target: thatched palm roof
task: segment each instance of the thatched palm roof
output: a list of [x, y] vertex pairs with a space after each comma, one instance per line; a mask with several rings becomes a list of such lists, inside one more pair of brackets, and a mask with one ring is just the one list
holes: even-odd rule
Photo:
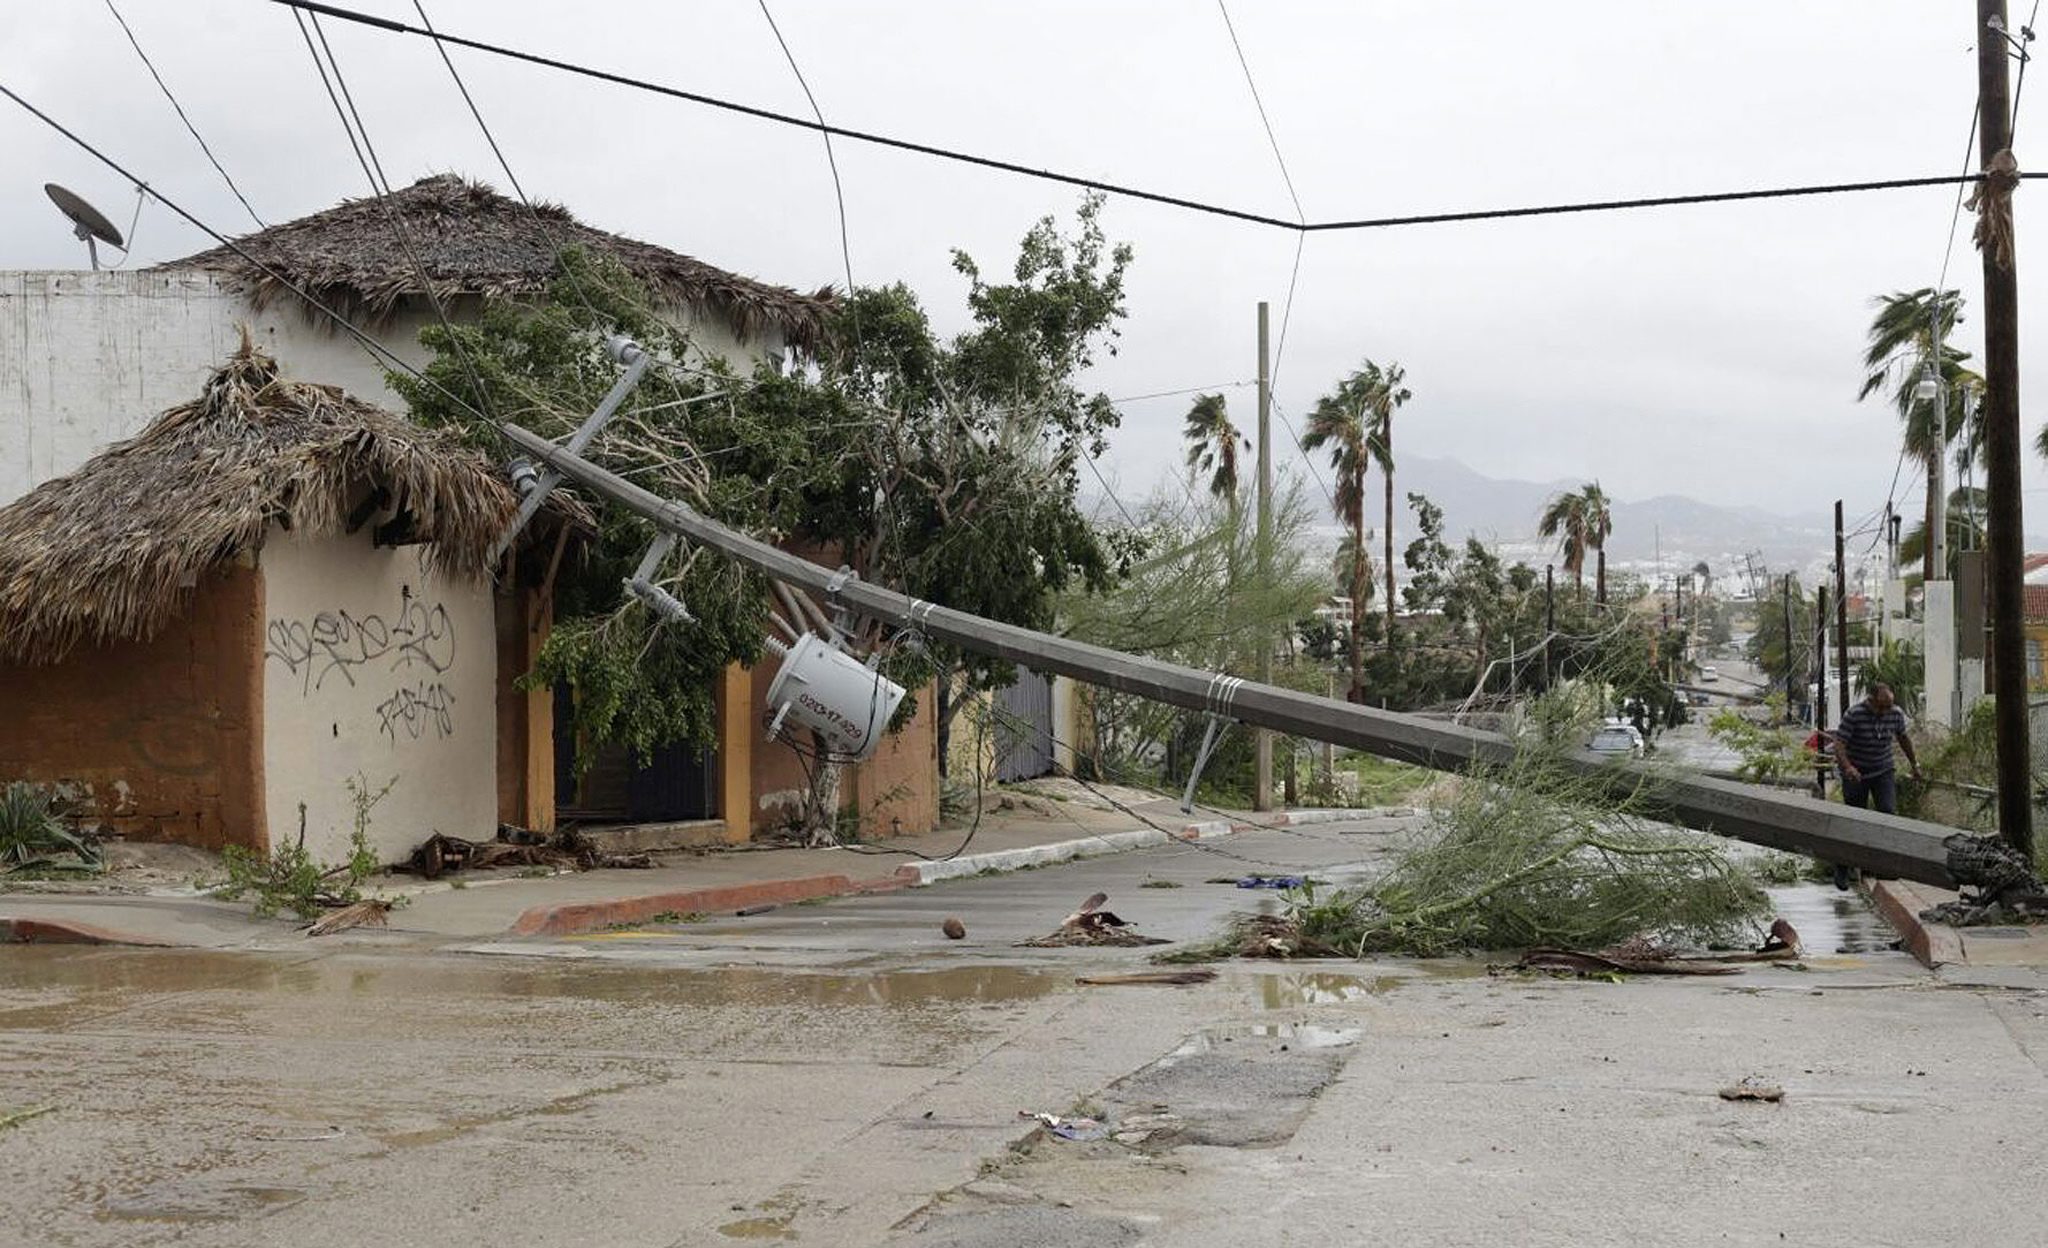
[[[526, 296], [543, 291], [556, 272], [558, 249], [576, 247], [613, 258], [661, 298], [729, 324], [744, 342], [772, 329], [790, 346], [810, 353], [820, 346], [833, 297], [829, 286], [811, 295], [742, 277], [680, 253], [585, 226], [561, 206], [537, 202], [532, 210], [484, 185], [449, 174], [422, 179], [381, 201], [375, 197], [346, 200], [335, 207], [241, 237], [236, 246], [343, 315], [388, 318], [403, 299], [425, 295], [422, 268], [437, 298]], [[157, 266], [164, 269], [204, 269], [226, 274], [243, 286], [257, 306], [295, 297], [288, 287], [226, 246]], [[405, 226], [403, 233], [393, 226], [393, 213]]]
[[274, 360], [247, 344], [209, 379], [198, 399], [159, 415], [142, 433], [99, 454], [71, 475], [49, 481], [0, 511], [0, 661], [57, 662], [77, 644], [149, 638], [182, 610], [192, 586], [206, 573], [260, 547], [274, 522], [312, 533], [343, 533], [362, 501], [381, 487], [391, 506], [411, 515], [410, 539], [427, 543], [429, 565], [458, 575], [486, 575], [494, 544], [517, 508], [517, 496], [480, 454], [335, 388], [281, 379]]

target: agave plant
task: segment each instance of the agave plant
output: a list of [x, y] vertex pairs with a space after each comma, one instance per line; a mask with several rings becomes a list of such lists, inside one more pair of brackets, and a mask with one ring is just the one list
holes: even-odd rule
[[71, 865], [57, 862], [56, 855], [73, 855], [87, 868], [98, 868], [99, 856], [96, 846], [73, 832], [56, 812], [56, 794], [42, 786], [18, 780], [0, 790], [0, 875], [29, 868]]

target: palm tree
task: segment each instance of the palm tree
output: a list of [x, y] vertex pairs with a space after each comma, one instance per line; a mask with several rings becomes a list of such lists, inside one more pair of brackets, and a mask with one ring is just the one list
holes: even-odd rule
[[1585, 493], [1576, 491], [1565, 491], [1553, 496], [1540, 516], [1538, 532], [1541, 537], [1557, 539], [1566, 570], [1573, 575], [1582, 597], [1583, 591], [1583, 567], [1590, 545]]
[[1710, 566], [1706, 561], [1702, 560], [1695, 563], [1691, 573], [1699, 580], [1701, 593], [1711, 593], [1712, 575]]
[[1383, 368], [1367, 359], [1360, 372], [1370, 378], [1370, 423], [1368, 429], [1368, 447], [1383, 475], [1384, 493], [1384, 530], [1383, 574], [1385, 581], [1385, 608], [1387, 615], [1387, 640], [1390, 647], [1394, 643], [1396, 623], [1396, 599], [1394, 581], [1394, 524], [1395, 492], [1393, 446], [1393, 415], [1412, 395], [1405, 385], [1405, 372], [1399, 363], [1391, 363]]
[[1612, 531], [1610, 500], [1597, 482], [1587, 483], [1581, 491], [1585, 516], [1586, 542], [1595, 551], [1597, 559], [1596, 602], [1603, 605], [1607, 602], [1605, 543]]
[[1209, 492], [1236, 505], [1240, 483], [1239, 450], [1249, 451], [1252, 445], [1229, 419], [1226, 402], [1222, 394], [1205, 394], [1197, 397], [1185, 417], [1186, 465], [1194, 473], [1207, 475]]
[[1343, 380], [1332, 392], [1319, 399], [1308, 418], [1301, 446], [1308, 452], [1326, 450], [1336, 480], [1333, 501], [1335, 515], [1348, 529], [1346, 553], [1349, 557], [1349, 583], [1351, 591], [1351, 701], [1363, 700], [1363, 610], [1371, 589], [1363, 511], [1366, 474], [1372, 461], [1367, 422], [1373, 406], [1377, 370], [1362, 369]]
[[[1874, 300], [1877, 310], [1868, 332], [1864, 364], [1868, 372], [1857, 397], [1861, 400], [1888, 388], [1902, 424], [1904, 451], [1924, 466], [1927, 475], [1925, 531], [1932, 531], [1934, 503], [1940, 491], [1941, 458], [1957, 435], [1973, 440], [1973, 397], [1982, 391], [1982, 378], [1964, 365], [1969, 355], [1946, 341], [1960, 319], [1960, 293], [1923, 288], [1909, 292], [1897, 292]], [[1918, 383], [1936, 362], [1943, 380], [1943, 405], [1917, 394]], [[1932, 546], [1923, 551], [1923, 578], [1934, 576]]]

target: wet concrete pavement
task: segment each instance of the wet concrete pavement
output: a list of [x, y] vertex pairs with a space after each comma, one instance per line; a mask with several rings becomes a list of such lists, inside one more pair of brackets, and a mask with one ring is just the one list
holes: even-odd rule
[[[1957, 1205], [1920, 1194], [1961, 1190], [2017, 1227], [2039, 1219], [2048, 996], [1947, 988], [1884, 943], [1851, 902], [1802, 885], [1782, 894], [1816, 952], [1803, 969], [1764, 965], [1727, 980], [1609, 984], [1490, 977], [1478, 963], [1226, 965], [1218, 981], [1189, 987], [1079, 987], [1075, 974], [1140, 962], [1148, 949], [1015, 949], [1097, 889], [1142, 930], [1172, 939], [1209, 934], [1222, 914], [1275, 899], [1204, 880], [1294, 867], [1335, 879], [1371, 860], [1395, 828], [1339, 825], [1231, 838], [1232, 857], [1178, 846], [921, 890], [555, 941], [489, 942], [470, 952], [335, 945], [292, 954], [27, 947], [0, 956], [0, 1113], [47, 1104], [57, 1109], [0, 1133], [11, 1169], [0, 1243], [71, 1245], [459, 1244], [559, 1245], [1117, 1243], [1170, 1244], [1547, 1244], [1923, 1242], [1954, 1231]], [[1018, 1110], [1099, 1111], [1125, 1137], [1071, 1144], [1034, 1134]], [[1781, 1105], [1729, 1104], [1714, 1092], [1749, 1074], [1783, 1085]], [[947, 913], [967, 921], [969, 940], [948, 943], [937, 930]]]

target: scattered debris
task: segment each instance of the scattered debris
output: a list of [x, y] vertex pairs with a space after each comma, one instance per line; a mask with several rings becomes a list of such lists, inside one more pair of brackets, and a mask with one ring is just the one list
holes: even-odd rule
[[2027, 923], [2048, 919], [2048, 891], [2027, 859], [1995, 836], [1981, 837], [1959, 832], [1944, 839], [1949, 873], [1966, 890], [1957, 899], [1922, 910], [1920, 919], [1956, 926], [1976, 926]]
[[308, 937], [325, 936], [360, 926], [385, 926], [394, 903], [387, 899], [364, 899], [329, 913], [307, 925], [304, 930]]
[[1782, 1087], [1767, 1082], [1759, 1076], [1749, 1075], [1736, 1084], [1720, 1089], [1718, 1094], [1721, 1099], [1731, 1101], [1752, 1101], [1772, 1103], [1781, 1103], [1785, 1095]]
[[1105, 1124], [1093, 1118], [1074, 1116], [1062, 1116], [1043, 1112], [1019, 1111], [1019, 1117], [1037, 1121], [1051, 1134], [1060, 1139], [1077, 1142], [1086, 1142], [1104, 1139], [1109, 1133]]
[[1096, 986], [1152, 984], [1187, 985], [1210, 982], [1218, 978], [1218, 973], [1212, 969], [1196, 969], [1181, 971], [1162, 971], [1119, 973], [1076, 977], [1076, 984]]
[[1178, 882], [1162, 879], [1150, 879], [1141, 883], [1138, 887], [1152, 889], [1177, 889], [1184, 886]]
[[1129, 930], [1132, 925], [1115, 914], [1100, 908], [1107, 900], [1107, 895], [1098, 892], [1085, 900], [1078, 909], [1063, 920], [1059, 928], [1049, 935], [1020, 942], [1018, 947], [1060, 947], [1076, 945], [1091, 945], [1129, 947], [1168, 943], [1163, 940], [1141, 936]]
[[1629, 956], [1610, 951], [1594, 952], [1560, 949], [1530, 949], [1513, 968], [1519, 970], [1558, 971], [1587, 975], [1623, 973], [1683, 975], [1723, 975], [1739, 973], [1740, 967], [1714, 962], [1699, 962], [1675, 957]]
[[1281, 890], [1302, 888], [1305, 884], [1307, 879], [1301, 876], [1267, 875], [1254, 873], [1234, 880], [1235, 886], [1241, 889], [1266, 889]]
[[454, 870], [477, 870], [511, 866], [583, 870], [600, 868], [647, 869], [657, 865], [650, 853], [615, 854], [596, 849], [572, 830], [557, 835], [552, 841], [540, 833], [510, 825], [500, 825], [497, 840], [476, 842], [436, 832], [413, 851], [408, 862], [397, 868], [432, 880]]
[[736, 917], [750, 917], [771, 912], [779, 908], [776, 904], [762, 904], [741, 908], [735, 911]]
[[965, 939], [966, 934], [966, 928], [963, 922], [957, 917], [949, 917], [942, 923], [942, 932], [948, 939], [955, 940]]
[[0, 1115], [0, 1130], [11, 1128], [34, 1118], [53, 1112], [59, 1107], [53, 1103]]

